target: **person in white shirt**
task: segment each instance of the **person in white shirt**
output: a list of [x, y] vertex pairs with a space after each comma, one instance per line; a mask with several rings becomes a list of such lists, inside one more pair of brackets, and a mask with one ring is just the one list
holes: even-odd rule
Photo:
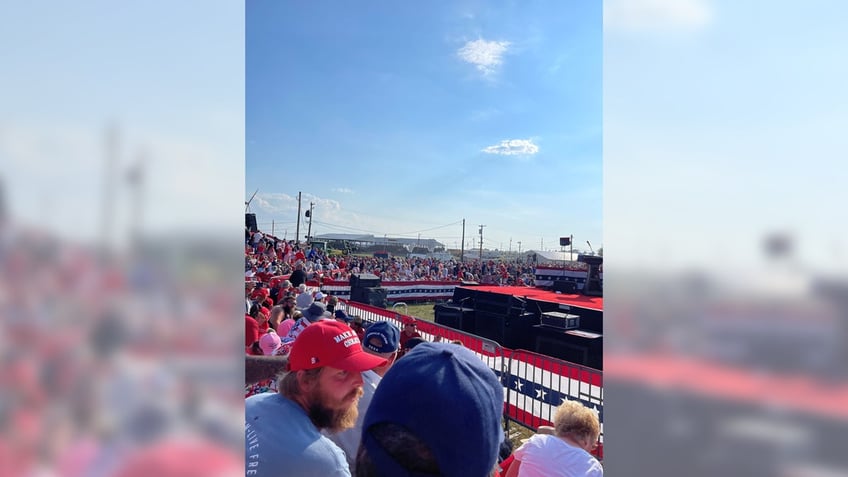
[[554, 417], [554, 435], [536, 434], [514, 452], [514, 461], [510, 466], [504, 477], [565, 477], [582, 476], [603, 477], [603, 470], [601, 464], [590, 452], [596, 448], [600, 432], [599, 419], [595, 412], [577, 401], [568, 400], [558, 407]]
[[296, 308], [302, 311], [308, 308], [314, 301], [312, 294], [307, 290], [307, 286], [304, 284], [298, 285], [298, 294], [296, 297]]

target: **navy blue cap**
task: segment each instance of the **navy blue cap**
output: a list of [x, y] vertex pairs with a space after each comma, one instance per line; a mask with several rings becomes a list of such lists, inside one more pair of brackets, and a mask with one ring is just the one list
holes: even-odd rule
[[340, 309], [334, 311], [334, 318], [342, 320], [346, 322], [346, 323], [350, 323], [354, 319], [348, 315], [344, 310]]
[[[471, 350], [448, 343], [425, 342], [417, 346], [393, 365], [382, 379], [376, 390], [363, 422], [362, 442], [375, 466], [393, 475], [411, 475], [392, 458], [368, 432], [372, 425], [388, 422], [404, 427], [429, 447], [438, 463], [442, 475], [448, 477], [489, 476], [497, 461], [500, 444], [503, 438], [501, 424], [504, 403], [502, 385], [492, 370]], [[411, 406], [408, 396], [415, 396], [415, 403]]]
[[[389, 353], [397, 351], [399, 346], [400, 331], [395, 325], [386, 321], [378, 322], [372, 324], [366, 329], [363, 340], [363, 346], [372, 351], [379, 353]], [[371, 339], [376, 337], [382, 341], [382, 345], [378, 347], [371, 343]]]

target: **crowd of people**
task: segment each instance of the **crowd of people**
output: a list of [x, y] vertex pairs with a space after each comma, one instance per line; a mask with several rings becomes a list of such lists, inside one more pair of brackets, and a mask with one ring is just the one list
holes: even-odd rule
[[435, 258], [413, 257], [381, 257], [354, 255], [329, 255], [322, 249], [305, 245], [292, 240], [286, 241], [258, 231], [252, 232], [246, 229], [245, 242], [246, 257], [245, 270], [246, 276], [265, 282], [275, 275], [293, 275], [292, 281], [296, 286], [307, 281], [321, 283], [328, 280], [347, 281], [353, 273], [369, 273], [378, 276], [384, 281], [475, 281], [486, 284], [533, 286], [535, 265], [521, 260], [481, 260], [472, 258], [462, 261], [455, 259], [445, 261]]
[[254, 275], [245, 285], [246, 330], [245, 467], [247, 476], [388, 476], [421, 474], [455, 476], [603, 475], [599, 462], [590, 453], [598, 442], [600, 430], [597, 414], [576, 401], [565, 401], [556, 412], [553, 435], [536, 435], [513, 452], [502, 426], [504, 394], [498, 375], [460, 342], [428, 342], [417, 331], [415, 318], [404, 317], [401, 330], [388, 320], [369, 323], [348, 313], [344, 304], [309, 284], [327, 277], [336, 279], [358, 271], [411, 279], [456, 279], [464, 273], [488, 272], [493, 265], [416, 260], [327, 257], [321, 250], [305, 248], [295, 243], [279, 241], [257, 233], [246, 235], [246, 272]]

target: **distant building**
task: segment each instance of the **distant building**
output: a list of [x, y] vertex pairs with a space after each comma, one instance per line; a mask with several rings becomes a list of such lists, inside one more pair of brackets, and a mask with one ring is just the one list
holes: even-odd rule
[[389, 248], [403, 247], [408, 254], [415, 248], [425, 249], [429, 252], [433, 252], [437, 249], [445, 250], [445, 245], [434, 239], [428, 239], [384, 237], [379, 237], [369, 234], [323, 234], [314, 236], [314, 240], [331, 241], [341, 241], [353, 244], [359, 247], [379, 246]]

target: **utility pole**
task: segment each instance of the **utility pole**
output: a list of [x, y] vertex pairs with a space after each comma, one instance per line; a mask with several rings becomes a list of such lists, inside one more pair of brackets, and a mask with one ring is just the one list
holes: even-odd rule
[[274, 236], [275, 236], [275, 232], [274, 234], [275, 228], [275, 222], [272, 218], [272, 231], [271, 235]]
[[570, 247], [570, 261], [573, 261], [573, 234], [571, 234], [570, 237], [569, 245]]
[[482, 262], [482, 258], [483, 238], [483, 229], [486, 225], [481, 224], [479, 229], [480, 238], [479, 253], [479, 258]]
[[541, 238], [540, 241], [540, 250], [544, 251], [543, 240], [545, 239]]
[[107, 126], [104, 136], [104, 161], [101, 206], [101, 258], [105, 258], [109, 256], [113, 229], [114, 211], [113, 206], [115, 203], [115, 181], [114, 179], [119, 146], [119, 129], [116, 123], [113, 122]]
[[311, 243], [311, 228], [312, 224], [313, 208], [315, 204], [312, 202], [310, 202], [310, 207], [308, 212], [309, 220], [307, 236], [307, 241]]
[[520, 256], [521, 252], [521, 246], [522, 242], [521, 241], [517, 241], [518, 247], [518, 253]]
[[298, 205], [297, 220], [296, 231], [295, 240], [296, 244], [300, 242], [300, 238], [299, 231], [300, 227], [301, 207], [301, 192], [298, 192]]
[[511, 257], [511, 252], [512, 238], [510, 238], [509, 243], [509, 254]]
[[460, 262], [462, 263], [464, 260], [465, 237], [465, 219], [463, 219], [462, 222], [462, 236]]
[[133, 213], [132, 211], [133, 220], [131, 230], [131, 244], [133, 251], [137, 251], [140, 246], [144, 200], [145, 164], [147, 155], [145, 151], [140, 151], [135, 162], [130, 168], [127, 175], [128, 184], [133, 188]]

